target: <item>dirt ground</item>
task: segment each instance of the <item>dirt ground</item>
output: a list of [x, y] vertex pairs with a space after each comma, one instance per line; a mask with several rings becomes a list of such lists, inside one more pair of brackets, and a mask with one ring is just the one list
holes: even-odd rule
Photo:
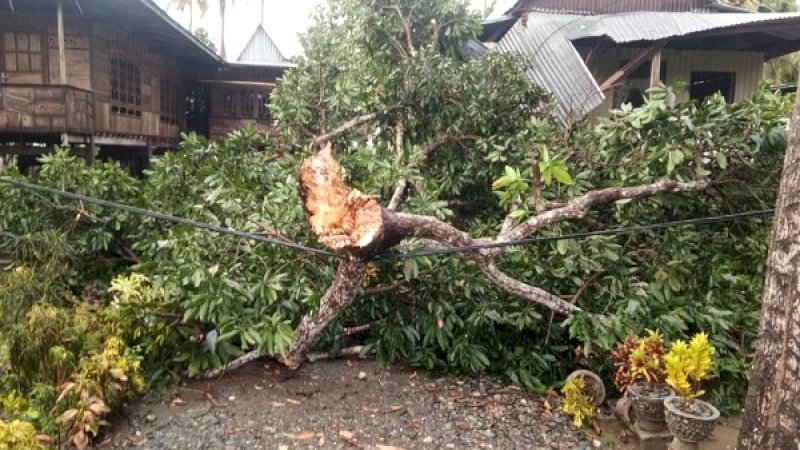
[[173, 400], [159, 403], [142, 402], [131, 406], [112, 433], [99, 447], [150, 450], [173, 449], [279, 449], [333, 449], [356, 448], [381, 450], [406, 449], [528, 449], [533, 450], [610, 448], [599, 439], [592, 439], [572, 425], [570, 419], [549, 406], [544, 397], [533, 395], [486, 378], [474, 379], [431, 378], [420, 372], [401, 367], [382, 368], [371, 360], [341, 359], [307, 364], [294, 374], [274, 364], [258, 362], [211, 382], [191, 381], [177, 389]]
[[[619, 422], [601, 421], [602, 435], [589, 434], [574, 427], [570, 419], [559, 412], [554, 401], [510, 387], [489, 378], [467, 379], [433, 378], [420, 371], [396, 366], [383, 369], [371, 360], [341, 359], [307, 364], [295, 373], [273, 363], [256, 362], [214, 381], [190, 381], [177, 388], [171, 400], [160, 402], [143, 401], [131, 406], [105, 441], [97, 446], [101, 449], [117, 448], [146, 450], [191, 449], [249, 450], [254, 449], [341, 449], [350, 448], [376, 450], [419, 449], [522, 449], [526, 450], [595, 449], [633, 450], [638, 448], [633, 438], [625, 438]], [[705, 450], [733, 449], [737, 430], [729, 425], [721, 424], [710, 442], [701, 448]]]

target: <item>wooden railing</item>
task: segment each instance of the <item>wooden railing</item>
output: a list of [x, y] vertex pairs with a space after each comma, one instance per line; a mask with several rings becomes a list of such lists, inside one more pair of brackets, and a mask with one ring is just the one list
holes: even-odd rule
[[94, 116], [93, 93], [76, 87], [59, 85], [15, 84], [0, 84], [0, 132], [5, 131], [35, 133], [67, 133], [90, 134], [94, 129]]

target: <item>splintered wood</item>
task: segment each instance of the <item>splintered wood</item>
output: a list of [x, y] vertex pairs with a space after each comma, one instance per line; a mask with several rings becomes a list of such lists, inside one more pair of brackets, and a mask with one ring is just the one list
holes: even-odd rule
[[359, 254], [368, 252], [370, 248], [381, 240], [383, 232], [383, 224], [381, 207], [375, 199], [355, 189], [345, 186], [342, 180], [341, 168], [336, 160], [332, 157], [330, 143], [325, 148], [313, 156], [306, 159], [301, 166], [300, 171], [301, 191], [312, 229], [322, 244], [337, 252]]

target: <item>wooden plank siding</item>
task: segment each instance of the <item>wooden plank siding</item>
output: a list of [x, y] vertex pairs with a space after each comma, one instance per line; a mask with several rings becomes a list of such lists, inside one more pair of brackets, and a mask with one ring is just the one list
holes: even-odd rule
[[69, 132], [73, 133], [88, 134], [92, 132], [93, 121], [92, 92], [65, 86], [27, 85], [0, 85], [0, 131], [28, 132], [33, 131], [49, 133]]
[[[680, 102], [688, 101], [690, 96], [688, 84], [691, 80], [692, 72], [702, 71], [715, 72], [735, 72], [735, 83], [734, 102], [744, 100], [758, 88], [763, 72], [764, 54], [759, 52], [689, 50], [664, 49], [661, 54], [666, 80], [661, 80], [668, 84], [683, 82], [688, 86], [679, 91], [677, 99]], [[624, 62], [636, 57], [645, 48], [608, 48], [604, 49], [595, 49], [591, 57], [590, 70], [597, 80], [603, 80], [612, 75]], [[591, 116], [600, 117], [608, 115], [608, 111], [615, 107], [615, 92], [612, 88], [606, 94], [605, 101], [592, 112]], [[578, 48], [582, 55], [587, 55], [592, 48]], [[650, 60], [645, 63], [649, 79]]]
[[[162, 114], [165, 105], [160, 87], [171, 86], [169, 102], [177, 103], [184, 102], [184, 67], [178, 59], [160, 53], [157, 48], [149, 48], [141, 36], [123, 26], [76, 16], [66, 16], [64, 20], [67, 88], [60, 86], [57, 23], [54, 10], [52, 14], [0, 14], [0, 132], [24, 130], [28, 132], [50, 133], [59, 132], [140, 137], [157, 143], [178, 142], [180, 130], [186, 125], [182, 106], [170, 108], [168, 117]], [[123, 112], [115, 108], [112, 93], [110, 64], [112, 58], [120, 58], [130, 62], [138, 73], [138, 104], [133, 104]], [[25, 55], [24, 66], [17, 65], [17, 39], [23, 44], [28, 55], [36, 49], [35, 56]], [[30, 69], [33, 59], [37, 70]]]

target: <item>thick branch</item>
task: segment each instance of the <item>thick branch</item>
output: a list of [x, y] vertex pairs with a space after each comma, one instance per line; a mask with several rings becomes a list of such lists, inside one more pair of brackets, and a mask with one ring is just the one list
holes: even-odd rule
[[480, 136], [471, 134], [456, 135], [446, 134], [443, 133], [438, 135], [421, 150], [423, 154], [427, 155], [442, 146], [449, 143], [456, 143], [470, 140], [475, 141], [481, 138]]
[[[403, 179], [398, 181], [394, 192], [387, 207], [390, 210], [396, 210], [402, 200], [407, 187], [407, 180]], [[401, 119], [396, 125], [395, 136], [395, 150], [398, 155], [404, 151], [404, 140], [405, 134], [404, 123]]]
[[321, 145], [339, 136], [353, 128], [376, 119], [378, 117], [378, 113], [370, 113], [356, 117], [346, 122], [330, 132], [323, 134], [314, 138], [311, 143], [313, 145]]
[[700, 180], [688, 182], [681, 182], [673, 180], [663, 180], [655, 183], [631, 187], [617, 188], [608, 188], [591, 191], [570, 201], [563, 207], [550, 210], [528, 219], [519, 225], [498, 236], [497, 242], [505, 242], [523, 239], [531, 235], [546, 226], [550, 224], [566, 220], [582, 218], [591, 207], [599, 204], [603, 204], [623, 199], [633, 199], [651, 196], [661, 193], [670, 192], [683, 192], [703, 190], [711, 185], [710, 180]]
[[283, 361], [286, 366], [292, 368], [298, 368], [305, 360], [307, 351], [322, 331], [342, 312], [351, 305], [361, 286], [366, 270], [366, 263], [362, 261], [343, 260], [340, 264], [334, 281], [321, 299], [319, 310], [314, 314], [307, 314], [301, 321], [295, 331], [295, 335], [288, 349], [287, 354]]
[[542, 305], [556, 312], [568, 315], [575, 312], [580, 311], [580, 308], [565, 300], [538, 287], [532, 286], [511, 277], [498, 269], [493, 261], [478, 264], [483, 272], [494, 284], [508, 292], [518, 295], [528, 300]]

